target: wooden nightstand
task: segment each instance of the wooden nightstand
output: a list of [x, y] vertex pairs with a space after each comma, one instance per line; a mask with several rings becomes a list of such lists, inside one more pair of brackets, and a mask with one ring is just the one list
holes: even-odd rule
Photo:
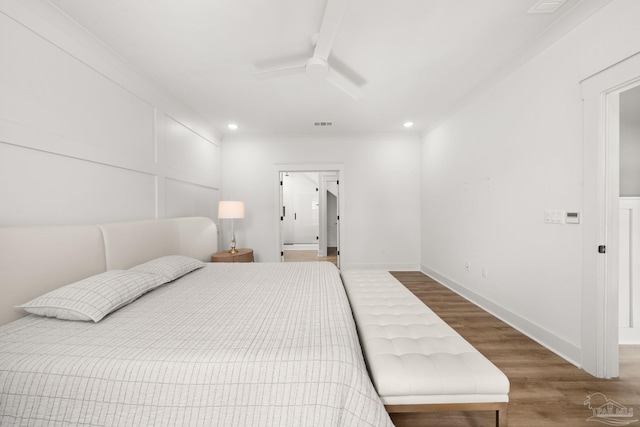
[[215, 253], [211, 257], [211, 262], [254, 262], [253, 251], [254, 250], [246, 248], [238, 249], [236, 254], [232, 254], [227, 251], [223, 251]]

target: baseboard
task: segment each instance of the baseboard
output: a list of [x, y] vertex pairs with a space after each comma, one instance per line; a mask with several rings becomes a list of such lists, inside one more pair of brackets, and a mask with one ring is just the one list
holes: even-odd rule
[[345, 271], [350, 270], [374, 270], [397, 271], [420, 271], [420, 265], [416, 264], [368, 264], [348, 263], [344, 263], [340, 262], [340, 269]]
[[474, 304], [485, 310], [525, 335], [574, 365], [581, 368], [582, 353], [581, 349], [530, 321], [479, 295], [453, 280], [423, 265], [420, 268], [422, 272]]

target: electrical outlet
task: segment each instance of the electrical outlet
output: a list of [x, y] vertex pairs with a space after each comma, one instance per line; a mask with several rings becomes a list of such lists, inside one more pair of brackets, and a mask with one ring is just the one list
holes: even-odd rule
[[471, 270], [471, 266], [470, 262], [466, 261], [464, 267], [466, 271], [470, 272]]

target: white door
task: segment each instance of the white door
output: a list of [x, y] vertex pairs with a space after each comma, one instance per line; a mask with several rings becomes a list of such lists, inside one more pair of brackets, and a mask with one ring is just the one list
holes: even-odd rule
[[317, 187], [312, 187], [298, 192], [294, 198], [294, 213], [293, 244], [308, 244], [317, 243], [319, 231], [319, 207]]
[[283, 244], [313, 244], [317, 243], [319, 232], [319, 209], [317, 173], [296, 172], [284, 173], [282, 177], [283, 210], [282, 208], [283, 226]]
[[619, 224], [620, 228], [619, 239], [619, 285], [618, 289], [619, 299], [619, 308], [620, 344], [633, 345], [640, 345], [640, 212], [640, 197], [621, 197], [620, 204]]
[[338, 207], [337, 202], [338, 200], [337, 195], [327, 190], [327, 247], [338, 247]]

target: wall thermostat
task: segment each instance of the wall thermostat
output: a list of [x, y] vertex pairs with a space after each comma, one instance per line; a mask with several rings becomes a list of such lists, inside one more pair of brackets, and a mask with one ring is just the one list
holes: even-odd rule
[[580, 224], [580, 213], [578, 212], [566, 212], [566, 216], [565, 221], [566, 224]]

